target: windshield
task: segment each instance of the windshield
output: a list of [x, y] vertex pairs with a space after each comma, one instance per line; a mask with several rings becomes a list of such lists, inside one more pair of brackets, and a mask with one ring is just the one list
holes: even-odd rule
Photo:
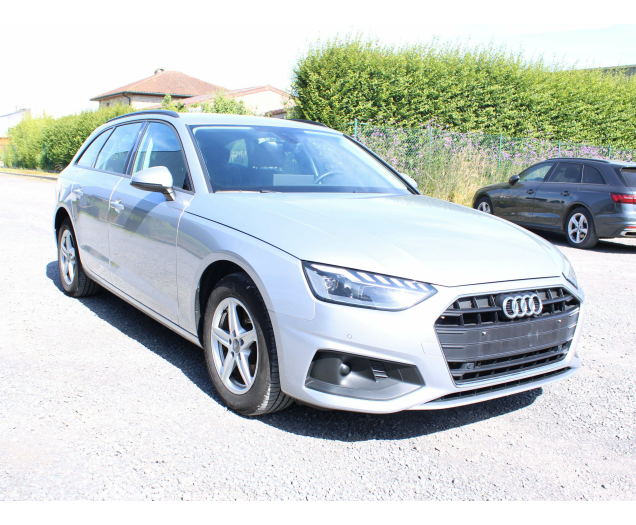
[[199, 126], [191, 128], [206, 167], [214, 191], [328, 192], [409, 194], [407, 186], [386, 167], [363, 149], [343, 136], [335, 133], [268, 126]]

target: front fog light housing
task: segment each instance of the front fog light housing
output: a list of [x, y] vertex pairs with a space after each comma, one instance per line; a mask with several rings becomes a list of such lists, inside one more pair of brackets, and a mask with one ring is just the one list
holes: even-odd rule
[[416, 281], [324, 265], [311, 263], [303, 263], [303, 267], [312, 291], [317, 298], [323, 301], [360, 307], [393, 311], [403, 310], [414, 306], [429, 298], [438, 291], [431, 285]]
[[569, 260], [566, 256], [562, 256], [564, 257], [564, 269], [563, 274], [566, 279], [572, 284], [573, 284], [576, 289], [578, 289], [578, 283], [576, 275], [572, 266]]

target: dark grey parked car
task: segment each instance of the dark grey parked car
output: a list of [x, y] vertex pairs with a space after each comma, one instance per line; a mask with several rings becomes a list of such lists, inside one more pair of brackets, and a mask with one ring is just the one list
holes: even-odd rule
[[529, 228], [564, 233], [569, 244], [581, 248], [590, 248], [597, 244], [599, 238], [636, 237], [636, 164], [581, 158], [557, 158], [541, 162], [510, 178], [508, 182], [490, 185], [479, 189], [474, 196], [473, 207]]

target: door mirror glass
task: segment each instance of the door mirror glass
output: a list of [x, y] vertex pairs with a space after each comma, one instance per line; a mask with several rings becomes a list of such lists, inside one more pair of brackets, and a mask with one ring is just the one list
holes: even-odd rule
[[510, 185], [512, 185], [516, 184], [519, 180], [519, 175], [512, 175], [514, 176], [510, 177], [509, 181], [508, 181]]
[[408, 175], [404, 173], [400, 173], [400, 175], [410, 186], [416, 190], [418, 190], [418, 186], [417, 181]]
[[138, 172], [132, 175], [130, 183], [133, 187], [146, 191], [153, 192], [158, 192], [166, 195], [166, 200], [174, 200], [175, 194], [173, 187], [173, 179], [169, 169], [163, 166], [157, 166], [138, 171]]

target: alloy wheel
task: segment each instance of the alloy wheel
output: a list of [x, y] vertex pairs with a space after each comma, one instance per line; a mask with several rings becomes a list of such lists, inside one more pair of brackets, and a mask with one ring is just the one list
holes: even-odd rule
[[62, 266], [62, 276], [67, 285], [71, 285], [75, 278], [77, 261], [76, 260], [76, 255], [71, 232], [67, 229], [63, 235], [61, 240], [60, 251]]
[[477, 208], [478, 210], [488, 214], [492, 214], [492, 212], [490, 204], [486, 201], [481, 201], [483, 202], [480, 202]]
[[577, 213], [572, 216], [568, 224], [568, 235], [571, 241], [576, 244], [579, 244], [583, 242], [587, 236], [589, 227], [587, 218], [581, 213]]
[[215, 311], [212, 322], [211, 337], [214, 364], [224, 386], [231, 392], [238, 395], [244, 394], [252, 387], [258, 368], [258, 345], [257, 336], [253, 320], [246, 306], [238, 299], [230, 297], [220, 302]]

